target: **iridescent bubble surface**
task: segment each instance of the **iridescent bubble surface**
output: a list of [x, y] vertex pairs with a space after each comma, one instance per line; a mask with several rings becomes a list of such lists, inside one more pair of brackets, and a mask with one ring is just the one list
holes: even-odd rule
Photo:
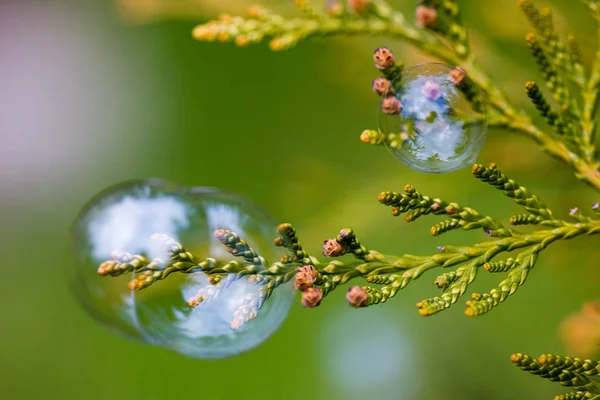
[[390, 83], [380, 102], [378, 114], [378, 127], [380, 132], [386, 136], [385, 144], [393, 156], [414, 170], [429, 173], [441, 173], [453, 171], [470, 165], [474, 163], [485, 141], [487, 126], [487, 111], [480, 93], [462, 69], [452, 67], [438, 63], [424, 63], [406, 69]]
[[[230, 356], [251, 349], [266, 340], [281, 324], [287, 316], [295, 292], [290, 283], [280, 284], [260, 308], [260, 299], [266, 291], [266, 282], [257, 282], [237, 273], [246, 265], [242, 257], [234, 257], [220, 239], [214, 235], [216, 231], [235, 233], [268, 262], [278, 261], [283, 254], [272, 242], [276, 234], [276, 224], [266, 213], [241, 196], [213, 188], [182, 188], [164, 181], [149, 180], [128, 182], [108, 188], [93, 198], [80, 213], [72, 232], [70, 274], [71, 283], [78, 298], [90, 315], [113, 330], [132, 338], [168, 348], [191, 357], [214, 358]], [[217, 274], [206, 273], [212, 268], [226, 268]]]

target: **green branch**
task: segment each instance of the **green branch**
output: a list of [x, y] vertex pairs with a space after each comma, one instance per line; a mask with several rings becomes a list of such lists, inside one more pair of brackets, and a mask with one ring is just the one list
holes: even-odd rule
[[[511, 220], [515, 226], [527, 221], [547, 228], [531, 232], [521, 232], [505, 227], [500, 220], [480, 213], [474, 209], [423, 194], [410, 185], [406, 185], [403, 192], [383, 192], [378, 197], [379, 202], [392, 208], [392, 216], [404, 215], [407, 223], [428, 215], [443, 216], [448, 219], [434, 225], [430, 231], [432, 235], [439, 235], [454, 229], [479, 230], [492, 239], [468, 246], [442, 246], [437, 253], [423, 256], [411, 255], [388, 255], [369, 249], [359, 241], [352, 229], [343, 229], [335, 238], [324, 240], [323, 255], [328, 258], [337, 258], [346, 255], [352, 256], [354, 260], [344, 261], [336, 260], [324, 261], [310, 255], [303, 249], [295, 230], [290, 224], [280, 224], [274, 245], [286, 248], [290, 254], [275, 262], [268, 262], [235, 233], [225, 229], [215, 230], [215, 236], [237, 260], [200, 259], [186, 250], [183, 245], [162, 234], [153, 235], [152, 239], [162, 246], [170, 260], [152, 260], [143, 255], [115, 253], [112, 260], [105, 261], [97, 268], [100, 276], [137, 275], [129, 284], [131, 290], [143, 290], [175, 273], [205, 273], [209, 278], [209, 284], [188, 300], [189, 307], [201, 306], [238, 279], [262, 285], [256, 296], [246, 302], [235, 315], [232, 327], [239, 327], [254, 316], [277, 287], [293, 279], [295, 287], [303, 293], [302, 304], [306, 307], [314, 307], [339, 286], [357, 278], [381, 287], [355, 286], [350, 288], [346, 296], [352, 307], [365, 307], [386, 302], [409, 284], [430, 270], [457, 267], [454, 271], [442, 273], [433, 281], [443, 294], [417, 303], [420, 315], [431, 315], [446, 309], [457, 302], [475, 280], [481, 267], [492, 273], [507, 272], [507, 277], [488, 293], [473, 294], [467, 304], [466, 315], [473, 316], [484, 314], [504, 301], [522, 286], [536, 262], [540, 252], [553, 242], [585, 235], [600, 233], [600, 221], [584, 216], [575, 208], [571, 213], [576, 223], [556, 219], [541, 199], [505, 175], [493, 164], [489, 167], [474, 165], [471, 171], [476, 178], [494, 187], [523, 207], [527, 213]], [[499, 254], [520, 251], [515, 257], [504, 260], [494, 260]]]
[[[503, 91], [496, 86], [490, 77], [481, 70], [470, 51], [467, 33], [460, 18], [460, 10], [457, 3], [451, 0], [425, 0], [416, 10], [417, 25], [409, 23], [404, 15], [382, 0], [361, 2], [361, 7], [344, 9], [340, 4], [330, 9], [328, 14], [315, 11], [315, 7], [307, 0], [298, 0], [297, 4], [306, 17], [286, 19], [263, 8], [253, 7], [247, 18], [224, 16], [219, 20], [197, 26], [192, 33], [197, 40], [235, 41], [240, 47], [269, 39], [271, 49], [278, 51], [288, 49], [302, 40], [316, 36], [347, 35], [361, 34], [386, 36], [407, 41], [426, 53], [452, 66], [459, 66], [466, 70], [470, 79], [483, 93], [492, 110], [490, 125], [506, 128], [531, 138], [545, 151], [554, 157], [568, 164], [578, 178], [600, 191], [600, 168], [594, 144], [596, 131], [595, 117], [599, 99], [600, 72], [600, 60], [595, 62], [589, 79], [585, 77], [585, 70], [580, 60], [574, 38], [570, 37], [566, 45], [555, 32], [550, 9], [538, 11], [529, 0], [521, 0], [520, 5], [528, 19], [542, 40], [538, 42], [535, 36], [529, 36], [529, 42], [551, 89], [562, 107], [558, 114], [543, 114], [547, 121], [559, 131], [572, 133], [561, 138], [544, 132], [534, 125], [527, 115], [513, 106]], [[566, 77], [585, 89], [583, 93], [583, 112], [579, 112], [577, 103], [569, 92], [558, 70], [565, 73]], [[406, 139], [399, 133], [393, 133], [384, 138], [372, 138], [368, 143], [380, 144], [385, 142], [398, 148]], [[596, 17], [598, 13], [596, 2], [586, 1]], [[560, 115], [559, 126], [552, 124]]]
[[561, 356], [549, 354], [545, 354], [541, 356], [536, 360], [527, 355], [519, 354], [512, 355], [511, 360], [513, 364], [523, 370], [553, 382], [558, 382], [560, 385], [573, 388], [572, 392], [556, 396], [555, 400], [580, 399], [600, 399], [600, 381], [597, 379], [600, 372], [600, 363], [596, 361]]

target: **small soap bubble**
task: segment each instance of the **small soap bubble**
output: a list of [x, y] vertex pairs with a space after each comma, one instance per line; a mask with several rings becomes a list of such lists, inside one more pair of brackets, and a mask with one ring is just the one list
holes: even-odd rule
[[429, 173], [445, 173], [469, 166], [474, 163], [485, 141], [487, 126], [487, 114], [486, 107], [480, 92], [469, 79], [464, 70], [437, 63], [424, 63], [406, 69], [393, 79], [381, 98], [378, 113], [378, 127], [380, 132], [387, 136], [386, 145], [393, 156], [414, 170]]
[[[222, 242], [224, 236], [235, 233], [267, 262], [278, 261], [283, 254], [281, 249], [272, 245], [276, 234], [276, 223], [265, 212], [241, 196], [214, 188], [183, 188], [161, 180], [144, 180], [118, 184], [99, 193], [81, 211], [72, 230], [69, 271], [70, 281], [77, 298], [92, 317], [117, 333], [176, 351], [187, 356], [202, 358], [222, 358], [249, 350], [265, 341], [281, 324], [288, 314], [295, 292], [290, 282], [281, 284], [263, 304], [268, 282], [264, 279], [249, 279], [226, 267], [228, 262], [244, 263], [244, 258], [234, 256]], [[226, 268], [218, 273], [209, 273], [211, 268]]]

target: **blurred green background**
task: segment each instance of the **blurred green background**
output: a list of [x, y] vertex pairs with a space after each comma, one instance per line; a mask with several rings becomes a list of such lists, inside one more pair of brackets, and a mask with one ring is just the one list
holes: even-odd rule
[[[598, 246], [593, 237], [558, 243], [542, 253], [528, 283], [502, 306], [482, 318], [466, 319], [462, 303], [431, 319], [418, 316], [414, 303], [437, 294], [431, 274], [410, 285], [389, 303], [361, 311], [348, 308], [341, 288], [316, 309], [304, 310], [296, 303], [283, 327], [267, 342], [250, 352], [231, 359], [206, 361], [186, 358], [166, 350], [135, 343], [111, 334], [85, 314], [73, 298], [65, 280], [66, 246], [71, 220], [88, 198], [107, 185], [131, 178], [160, 177], [188, 185], [213, 185], [242, 193], [270, 211], [277, 220], [294, 223], [309, 250], [319, 252], [321, 238], [333, 237], [342, 227], [353, 227], [366, 245], [384, 252], [428, 254], [444, 243], [467, 244], [486, 239], [481, 232], [455, 232], [436, 239], [428, 235], [431, 218], [408, 225], [375, 200], [381, 190], [398, 190], [410, 182], [426, 193], [450, 199], [506, 219], [520, 208], [498, 192], [474, 180], [467, 169], [446, 175], [423, 175], [398, 163], [383, 149], [364, 145], [357, 139], [363, 129], [376, 127], [376, 101], [369, 84], [376, 75], [371, 57], [374, 47], [387, 44], [408, 65], [426, 60], [416, 49], [388, 38], [339, 38], [309, 40], [292, 51], [274, 54], [264, 44], [239, 50], [230, 44], [195, 42], [189, 34], [194, 25], [224, 12], [243, 13], [244, 1], [160, 0], [81, 1], [73, 0], [0, 0], [0, 232], [1, 238], [0, 399], [160, 399], [164, 398], [251, 399], [546, 399], [567, 390], [519, 371], [509, 363], [511, 353], [564, 352], [557, 333], [560, 321], [598, 295]], [[481, 64], [517, 104], [531, 111], [522, 88], [525, 80], [541, 79], [523, 41], [528, 27], [514, 0], [477, 1], [464, 1], [464, 16]], [[492, 129], [479, 161], [498, 163], [504, 171], [540, 195], [558, 213], [565, 216], [571, 206], [589, 207], [599, 196], [572, 176], [570, 169], [547, 156], [528, 139]], [[585, 7], [574, 1], [551, 1], [561, 33], [576, 32], [588, 66], [595, 47], [594, 24]], [[503, 278], [481, 274], [471, 291], [488, 291]], [[292, 0], [268, 0], [266, 4], [283, 13], [293, 13]], [[394, 3], [411, 18], [415, 2], [398, 0]]]

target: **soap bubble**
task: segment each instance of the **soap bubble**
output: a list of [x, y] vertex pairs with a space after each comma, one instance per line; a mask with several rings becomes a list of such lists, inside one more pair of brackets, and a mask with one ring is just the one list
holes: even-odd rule
[[485, 104], [479, 91], [469, 79], [461, 68], [454, 68], [438, 63], [423, 63], [407, 69], [389, 83], [388, 90], [382, 96], [378, 113], [378, 127], [380, 132], [387, 136], [384, 142], [393, 156], [414, 170], [429, 173], [441, 173], [453, 171], [470, 165], [474, 163], [485, 141], [487, 126], [487, 116]]
[[[281, 324], [287, 316], [295, 292], [290, 282], [280, 284], [262, 304], [266, 293], [270, 291], [269, 276], [257, 280], [255, 275], [238, 274], [252, 264], [259, 268], [282, 258], [281, 250], [273, 245], [277, 225], [266, 213], [241, 196], [213, 188], [182, 188], [161, 180], [147, 180], [122, 183], [105, 190], [93, 198], [79, 214], [72, 232], [71, 247], [70, 280], [76, 296], [91, 316], [114, 331], [129, 337], [174, 350], [185, 355], [201, 358], [218, 358], [234, 355], [252, 348], [266, 340]], [[249, 259], [231, 254], [241, 247], [228, 248], [225, 244], [226, 239], [238, 244], [242, 239], [256, 252]]]

